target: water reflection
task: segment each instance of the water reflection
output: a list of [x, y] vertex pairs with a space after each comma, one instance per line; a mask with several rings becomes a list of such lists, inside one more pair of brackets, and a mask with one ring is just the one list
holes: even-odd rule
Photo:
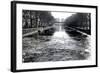
[[[75, 31], [75, 30], [65, 28], [67, 29], [64, 29], [61, 23], [60, 26], [58, 23], [58, 26], [54, 28], [52, 28], [56, 31], [51, 30], [51, 31], [49, 30], [44, 31], [40, 33], [37, 33], [38, 37], [37, 35], [37, 39], [33, 38], [34, 37], [29, 38], [29, 37], [24, 38], [23, 43], [24, 41], [24, 43], [23, 47], [26, 48], [24, 47], [29, 48], [27, 49], [26, 49], [23, 51], [24, 55], [23, 54], [24, 61], [22, 62], [38, 62], [53, 61], [59, 61], [74, 60], [84, 60], [89, 58], [90, 54], [90, 38], [87, 36]], [[49, 34], [48, 32], [48, 34], [44, 33], [48, 31], [50, 32], [52, 31], [52, 35]], [[29, 46], [26, 47], [25, 43], [26, 44]]]

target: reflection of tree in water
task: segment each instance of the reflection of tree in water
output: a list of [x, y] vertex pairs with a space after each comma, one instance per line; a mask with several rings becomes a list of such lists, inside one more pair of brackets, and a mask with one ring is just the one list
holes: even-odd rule
[[[29, 49], [26, 51], [25, 50], [26, 54], [26, 55], [23, 56], [24, 60], [24, 62], [38, 62], [53, 61], [59, 61], [74, 60], [83, 60], [87, 59], [88, 55], [89, 57], [89, 52], [87, 52], [84, 50], [89, 48], [86, 46], [90, 46], [86, 43], [88, 43], [87, 37], [88, 39], [88, 37], [81, 34], [80, 35], [75, 35], [67, 33], [63, 30], [58, 30], [60, 31], [55, 31], [53, 35], [52, 36], [45, 34], [47, 33], [38, 35], [38, 37], [37, 38], [39, 39], [33, 39], [29, 40], [29, 37], [28, 40], [32, 42], [28, 44], [32, 47], [30, 47], [30, 52]], [[73, 32], [75, 33], [77, 34], [77, 32]], [[70, 30], [72, 31], [71, 28]], [[69, 32], [69, 29], [68, 30]]]

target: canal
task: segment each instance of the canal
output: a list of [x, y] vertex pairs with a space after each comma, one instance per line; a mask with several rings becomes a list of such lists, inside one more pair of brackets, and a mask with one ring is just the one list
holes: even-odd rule
[[56, 23], [57, 25], [53, 28], [55, 30], [51, 30], [53, 29], [50, 30], [54, 32], [47, 31], [51, 29], [49, 29], [45, 32], [49, 33], [53, 33], [51, 34], [45, 34], [44, 35], [45, 31], [41, 32], [38, 32], [38, 33], [28, 37], [23, 37], [23, 62], [40, 62], [55, 61], [62, 61], [77, 60], [84, 60], [89, 59], [91, 54], [90, 53], [91, 49], [90, 51], [90, 37], [79, 32], [76, 31], [78, 30], [74, 30], [70, 28], [68, 28], [66, 27], [65, 29], [62, 23]]

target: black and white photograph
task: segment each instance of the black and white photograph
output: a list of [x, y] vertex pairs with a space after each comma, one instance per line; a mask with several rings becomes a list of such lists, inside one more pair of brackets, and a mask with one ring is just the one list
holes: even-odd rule
[[91, 20], [90, 13], [80, 13], [62, 12], [44, 11], [25, 10], [24, 10], [22, 10], [23, 15], [22, 24], [22, 38], [23, 36], [22, 43], [23, 47], [22, 49], [23, 61], [24, 63], [31, 62], [38, 62], [55, 61], [63, 61], [78, 60], [82, 60], [89, 59], [89, 58], [91, 55], [90, 41], [91, 33]]
[[13, 1], [12, 4], [12, 21], [11, 25], [12, 31], [12, 45], [11, 54], [12, 57], [11, 64], [12, 62], [11, 67], [13, 72], [22, 71], [29, 71], [48, 70], [58, 69], [77, 68], [92, 67], [96, 67], [97, 65], [97, 11], [97, 7], [95, 6], [81, 5], [61, 4], [51, 3], [31, 2], [27, 2]]

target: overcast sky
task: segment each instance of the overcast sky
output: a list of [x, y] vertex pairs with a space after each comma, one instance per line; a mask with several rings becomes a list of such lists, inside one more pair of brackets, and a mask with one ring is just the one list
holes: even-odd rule
[[51, 12], [52, 16], [56, 17], [54, 18], [65, 19], [69, 17], [73, 14], [76, 14], [74, 13], [62, 12]]

